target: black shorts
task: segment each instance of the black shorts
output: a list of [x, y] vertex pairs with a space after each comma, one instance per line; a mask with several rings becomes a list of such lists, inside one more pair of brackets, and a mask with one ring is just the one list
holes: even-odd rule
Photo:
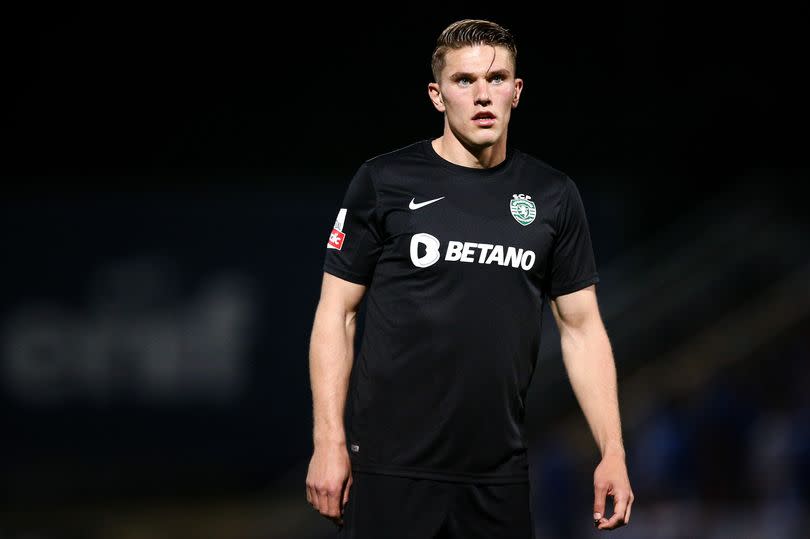
[[530, 486], [529, 482], [508, 484], [480, 484], [419, 479], [378, 474], [353, 472], [353, 482], [343, 514], [344, 523], [336, 536], [341, 539], [535, 539], [530, 507]]

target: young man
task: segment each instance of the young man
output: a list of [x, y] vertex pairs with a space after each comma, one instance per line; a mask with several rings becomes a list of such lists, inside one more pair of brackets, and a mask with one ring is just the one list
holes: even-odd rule
[[[506, 144], [511, 111], [518, 105], [524, 82], [515, 76], [516, 48], [511, 33], [491, 21], [463, 20], [450, 25], [439, 37], [432, 64], [435, 82], [428, 84], [429, 98], [444, 118], [444, 134], [365, 161], [351, 181], [327, 244], [322, 288], [311, 337], [310, 368], [314, 410], [314, 449], [306, 481], [307, 499], [314, 508], [340, 525], [340, 536], [355, 538], [528, 538], [533, 536], [524, 423], [525, 400], [538, 355], [543, 304], [548, 299], [560, 331], [564, 362], [574, 390], [603, 456], [594, 474], [594, 524], [600, 529], [613, 529], [629, 522], [633, 498], [626, 468], [617, 398], [616, 376], [611, 347], [598, 310], [595, 288], [598, 279], [585, 212], [576, 185], [564, 174]], [[356, 311], [368, 288], [365, 329], [356, 362], [353, 348]], [[352, 377], [347, 431], [343, 422], [350, 372]], [[605, 516], [605, 499], [613, 496], [614, 513]]]

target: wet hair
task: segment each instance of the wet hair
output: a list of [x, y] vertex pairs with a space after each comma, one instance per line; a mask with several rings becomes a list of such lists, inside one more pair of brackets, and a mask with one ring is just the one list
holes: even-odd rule
[[431, 65], [434, 81], [438, 82], [441, 72], [445, 65], [445, 55], [451, 49], [458, 49], [468, 46], [484, 45], [501, 46], [507, 49], [512, 55], [513, 64], [516, 65], [517, 49], [514, 37], [507, 29], [491, 21], [475, 19], [464, 19], [453, 23], [443, 30], [439, 36], [432, 56]]

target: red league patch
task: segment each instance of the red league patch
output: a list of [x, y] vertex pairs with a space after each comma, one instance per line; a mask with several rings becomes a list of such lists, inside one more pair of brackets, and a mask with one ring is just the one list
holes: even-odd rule
[[346, 208], [341, 208], [338, 215], [328, 241], [327, 248], [341, 250], [344, 242], [346, 234], [343, 231], [347, 210]]
[[342, 248], [343, 242], [346, 234], [336, 229], [333, 229], [330, 235], [328, 243], [328, 247], [340, 250]]

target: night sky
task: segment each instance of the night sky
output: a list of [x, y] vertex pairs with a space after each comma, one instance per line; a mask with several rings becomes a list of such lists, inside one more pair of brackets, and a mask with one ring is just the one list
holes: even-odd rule
[[802, 69], [797, 13], [673, 7], [538, 7], [531, 16], [520, 10], [464, 9], [415, 5], [395, 13], [371, 9], [293, 7], [285, 13], [269, 8], [136, 3], [28, 8], [6, 21], [12, 28], [5, 38], [7, 106], [5, 168], [18, 186], [36, 176], [40, 182], [71, 178], [70, 185], [103, 185], [111, 177], [136, 177], [164, 185], [166, 177], [216, 183], [240, 177], [286, 178], [292, 174], [350, 174], [364, 159], [440, 133], [443, 120], [428, 102], [429, 60], [437, 34], [455, 18], [492, 18], [513, 31], [519, 43], [518, 74], [526, 80], [523, 98], [510, 127], [510, 143], [575, 176], [596, 171], [638, 182], [669, 175], [726, 181], [750, 169], [803, 166], [800, 113], [805, 98], [795, 82]]

